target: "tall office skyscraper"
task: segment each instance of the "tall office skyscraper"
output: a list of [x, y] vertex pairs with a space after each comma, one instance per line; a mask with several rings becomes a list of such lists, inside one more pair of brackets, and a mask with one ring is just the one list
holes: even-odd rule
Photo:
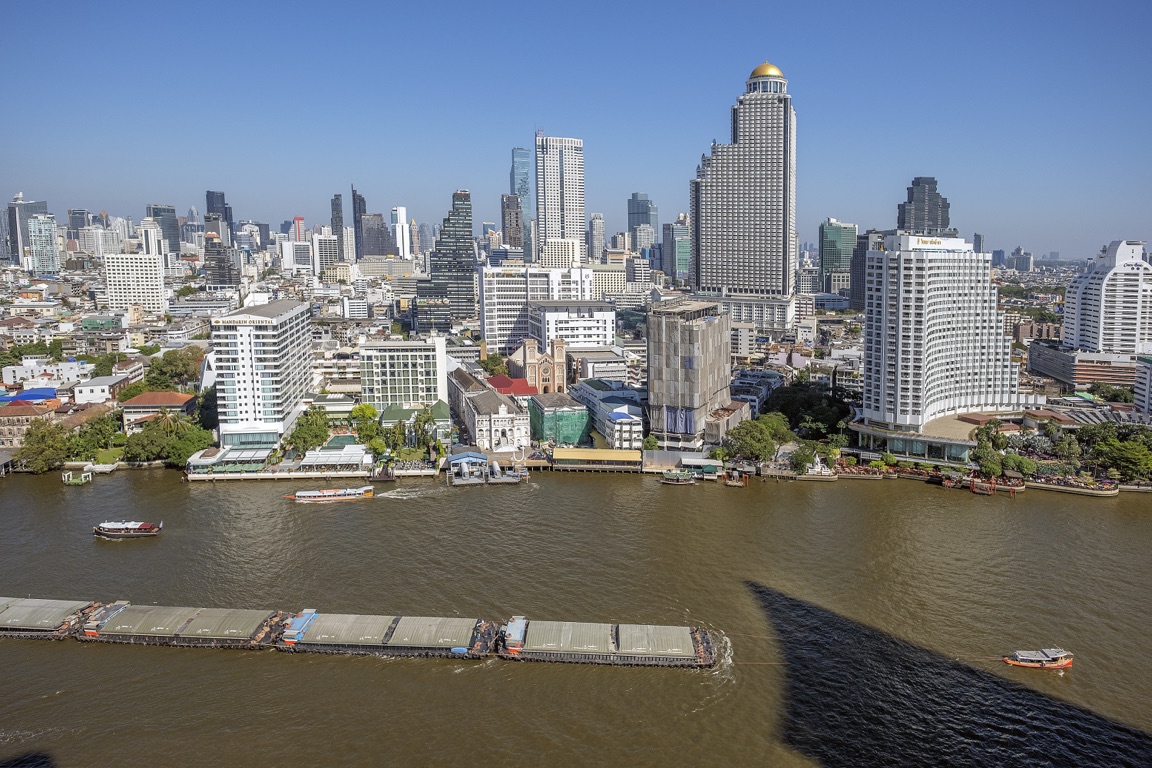
[[345, 250], [344, 225], [342, 199], [342, 195], [338, 193], [331, 198], [331, 212], [330, 223], [333, 234], [337, 237], [339, 254], [341, 259], [344, 259]]
[[878, 251], [883, 250], [884, 240], [887, 232], [871, 229], [866, 232], [857, 234], [855, 247], [852, 254], [850, 265], [850, 308], [861, 311], [865, 309], [865, 290], [867, 259], [868, 252], [872, 250]]
[[731, 144], [712, 144], [710, 156], [704, 156], [690, 185], [691, 221], [693, 232], [692, 285], [701, 292], [743, 297], [787, 297], [792, 295], [796, 260], [795, 203], [795, 114], [784, 76], [778, 68], [765, 62], [751, 72], [745, 90], [732, 110]]
[[661, 262], [658, 266], [670, 279], [686, 279], [691, 263], [691, 235], [688, 214], [680, 213], [675, 223], [663, 224]]
[[406, 207], [393, 207], [391, 211], [391, 229], [398, 256], [404, 259], [411, 259], [411, 246], [407, 216]]
[[589, 223], [588, 236], [587, 261], [591, 263], [601, 263], [607, 245], [606, 228], [602, 213], [592, 213]]
[[985, 253], [985, 238], [983, 234], [975, 233], [973, 236], [973, 248], [976, 253]]
[[68, 214], [68, 239], [77, 239], [79, 230], [91, 224], [91, 215], [89, 211], [85, 209], [69, 209]]
[[519, 197], [522, 216], [521, 224], [524, 242], [522, 246], [525, 252], [525, 261], [531, 260], [533, 236], [530, 224], [533, 209], [532, 200], [531, 180], [532, 172], [532, 151], [526, 148], [517, 147], [512, 149], [512, 158], [509, 193]]
[[57, 225], [53, 214], [35, 214], [27, 220], [28, 256], [25, 262], [25, 270], [35, 275], [53, 275], [59, 272], [59, 249], [57, 243]]
[[586, 228], [583, 143], [582, 139], [553, 137], [536, 135], [536, 205], [537, 239], [534, 245], [538, 254], [543, 254], [550, 240], [569, 240], [578, 243], [582, 263], [588, 259], [584, 240]]
[[149, 204], [146, 208], [146, 216], [155, 220], [160, 227], [168, 246], [169, 253], [180, 254], [180, 236], [178, 222], [174, 206], [163, 204]]
[[949, 201], [937, 192], [937, 180], [933, 177], [915, 177], [907, 190], [907, 201], [898, 204], [898, 214], [897, 229], [912, 233], [927, 234], [941, 234], [949, 231]]
[[524, 245], [524, 230], [523, 211], [521, 205], [521, 198], [515, 194], [506, 194], [501, 196], [501, 229], [504, 243], [509, 247], [522, 249]]
[[390, 236], [383, 215], [376, 213], [364, 213], [361, 218], [360, 223], [361, 229], [356, 242], [359, 258], [370, 256], [384, 256], [389, 255]]
[[[651, 227], [653, 233], [659, 233], [658, 214], [657, 206], [653, 203], [645, 193], [633, 193], [627, 202], [627, 212], [628, 230], [632, 237], [633, 244], [638, 242], [637, 229], [640, 225], [646, 224]], [[640, 246], [635, 246], [636, 251], [640, 251]]]
[[430, 277], [430, 285], [425, 288], [425, 300], [446, 301], [452, 319], [459, 320], [477, 317], [475, 284], [476, 278], [476, 262], [470, 193], [466, 190], [458, 190], [452, 194], [452, 206], [444, 220], [433, 250], [428, 257]]
[[830, 217], [819, 226], [820, 287], [822, 291], [836, 292], [829, 281], [829, 274], [835, 272], [840, 273], [850, 282], [851, 259], [856, 246], [857, 228], [855, 224], [845, 223]]
[[355, 240], [355, 245], [356, 261], [362, 259], [364, 255], [363, 246], [363, 236], [362, 219], [366, 212], [366, 202], [364, 197], [356, 192], [354, 185], [352, 188], [352, 203], [353, 225]]
[[48, 214], [47, 203], [43, 201], [25, 201], [22, 193], [17, 193], [9, 204], [7, 211], [8, 235], [8, 245], [7, 254], [14, 264], [22, 264], [28, 253], [29, 245], [27, 223], [32, 216], [39, 214]]

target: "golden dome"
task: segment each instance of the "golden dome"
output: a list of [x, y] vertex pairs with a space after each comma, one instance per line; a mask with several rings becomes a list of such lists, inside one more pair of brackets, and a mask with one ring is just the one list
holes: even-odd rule
[[783, 78], [783, 75], [780, 69], [774, 65], [767, 62], [765, 62], [754, 69], [751, 74], [749, 79], [760, 77], [776, 77]]

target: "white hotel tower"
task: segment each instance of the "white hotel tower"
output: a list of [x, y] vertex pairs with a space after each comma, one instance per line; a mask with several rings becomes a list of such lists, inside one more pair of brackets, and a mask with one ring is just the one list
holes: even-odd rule
[[1144, 241], [1114, 241], [1095, 258], [1088, 271], [1078, 277], [1067, 287], [1063, 325], [1063, 346], [1090, 352], [1117, 354], [1152, 354], [1152, 267], [1144, 259]]
[[991, 280], [991, 255], [978, 253], [962, 238], [900, 234], [887, 236], [883, 250], [868, 251], [866, 260], [865, 313], [864, 394], [862, 427], [920, 434], [927, 423], [939, 417], [972, 412], [1005, 412], [1043, 401], [1042, 397], [1018, 395], [1018, 369], [1011, 359], [1011, 338], [1005, 334], [1004, 314], [997, 309], [997, 291]]
[[310, 305], [289, 300], [278, 300], [265, 305], [248, 307], [212, 319], [211, 344], [218, 404], [220, 441], [222, 446], [240, 449], [274, 449], [292, 429], [303, 409], [303, 400], [311, 381]]

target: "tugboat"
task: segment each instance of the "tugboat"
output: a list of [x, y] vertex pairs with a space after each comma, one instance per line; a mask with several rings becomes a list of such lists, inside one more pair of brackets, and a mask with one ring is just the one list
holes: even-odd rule
[[695, 484], [696, 480], [695, 476], [692, 472], [685, 470], [668, 470], [663, 472], [661, 483], [675, 485], [686, 485]]
[[1073, 654], [1061, 648], [1050, 648], [1037, 651], [1022, 651], [1018, 650], [1009, 655], [1001, 657], [1003, 661], [1009, 665], [1029, 668], [1052, 669], [1061, 669], [1072, 666], [1073, 660]]
[[105, 521], [93, 528], [94, 535], [106, 538], [137, 538], [158, 536], [162, 530], [163, 522], [159, 524], [148, 522], [126, 521]]
[[299, 502], [323, 502], [372, 498], [374, 494], [374, 487], [369, 485], [358, 488], [344, 489], [329, 489], [310, 491], [297, 491], [292, 494], [287, 494], [283, 497]]

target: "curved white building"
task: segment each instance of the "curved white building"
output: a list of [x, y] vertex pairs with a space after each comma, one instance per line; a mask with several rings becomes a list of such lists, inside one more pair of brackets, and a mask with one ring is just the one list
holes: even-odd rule
[[1152, 354], [1152, 268], [1143, 258], [1144, 241], [1113, 241], [1096, 257], [1089, 271], [1077, 277], [1066, 290], [1063, 330], [1063, 345], [1074, 349], [1112, 354]]
[[863, 424], [889, 430], [919, 433], [925, 424], [938, 417], [971, 412], [1001, 412], [1015, 410], [1037, 401], [1036, 397], [1018, 395], [1018, 369], [1011, 359], [1011, 338], [1005, 334], [1004, 314], [997, 309], [997, 291], [991, 280], [990, 254], [977, 253], [963, 238], [893, 234], [886, 239], [884, 250], [868, 251], [866, 264], [864, 381]]

